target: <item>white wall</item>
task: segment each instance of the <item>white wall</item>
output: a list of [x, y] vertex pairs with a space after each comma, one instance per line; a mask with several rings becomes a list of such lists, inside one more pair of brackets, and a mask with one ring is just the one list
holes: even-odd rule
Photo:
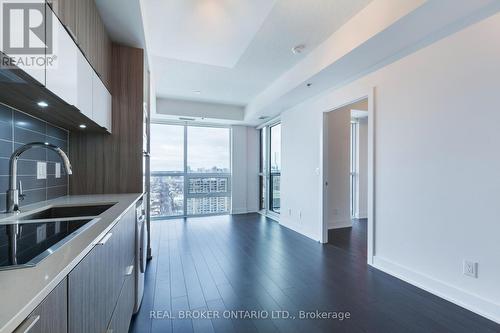
[[[500, 14], [496, 14], [341, 88], [327, 92], [285, 111], [281, 116], [283, 133], [282, 178], [282, 212], [292, 208], [292, 214], [282, 214], [281, 223], [316, 240], [321, 240], [322, 192], [322, 129], [323, 112], [333, 109], [365, 94], [375, 86], [375, 256], [374, 264], [378, 267], [474, 311], [500, 322], [500, 263], [500, 224], [497, 219], [500, 199], [500, 154], [498, 149], [500, 116], [499, 111], [500, 43], [496, 43], [500, 29]], [[462, 275], [462, 262], [465, 258], [479, 262], [479, 277], [475, 279]], [[302, 211], [302, 219], [297, 212]]]
[[358, 218], [368, 218], [368, 118], [364, 118], [359, 118], [359, 125], [358, 129], [359, 133], [359, 143], [358, 160], [359, 170], [358, 207]]
[[231, 214], [241, 214], [251, 212], [256, 212], [258, 209], [258, 185], [259, 149], [258, 132], [254, 127], [240, 126], [232, 126], [232, 151], [231, 155], [232, 171], [232, 205]]
[[219, 120], [231, 120], [238, 121], [243, 120], [244, 114], [244, 108], [241, 106], [194, 101], [182, 100], [163, 98], [158, 98], [156, 104], [157, 104], [156, 113], [159, 115], [173, 115], [183, 117], [188, 117], [203, 118]]

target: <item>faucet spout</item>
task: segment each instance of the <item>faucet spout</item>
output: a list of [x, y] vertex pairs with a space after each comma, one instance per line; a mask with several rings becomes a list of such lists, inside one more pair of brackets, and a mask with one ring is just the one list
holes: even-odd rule
[[19, 198], [20, 194], [18, 189], [17, 180], [17, 165], [20, 155], [24, 152], [32, 148], [43, 148], [51, 150], [56, 152], [60, 157], [64, 165], [67, 174], [70, 175], [72, 174], [72, 169], [71, 164], [68, 157], [61, 148], [55, 145], [49, 143], [37, 142], [33, 142], [24, 145], [20, 147], [11, 155], [10, 160], [9, 185], [9, 189], [7, 192], [7, 213], [19, 212]]

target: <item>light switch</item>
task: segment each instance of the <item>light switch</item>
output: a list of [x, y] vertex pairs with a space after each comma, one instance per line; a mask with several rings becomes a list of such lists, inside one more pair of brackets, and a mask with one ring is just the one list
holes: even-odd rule
[[46, 179], [47, 177], [47, 164], [46, 162], [42, 162], [38, 161], [37, 164], [37, 179]]
[[61, 164], [57, 162], [55, 164], [55, 178], [60, 178], [61, 176]]

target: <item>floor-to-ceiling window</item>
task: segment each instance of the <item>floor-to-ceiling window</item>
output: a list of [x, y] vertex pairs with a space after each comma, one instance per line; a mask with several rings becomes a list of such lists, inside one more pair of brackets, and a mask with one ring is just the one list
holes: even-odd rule
[[281, 204], [280, 199], [281, 158], [281, 123], [273, 123], [273, 124], [260, 128], [260, 159], [259, 182], [259, 193], [260, 211], [266, 214], [278, 216]]
[[229, 213], [231, 204], [230, 138], [230, 128], [224, 127], [207, 127], [156, 123], [151, 125], [151, 216], [155, 218], [225, 214]]

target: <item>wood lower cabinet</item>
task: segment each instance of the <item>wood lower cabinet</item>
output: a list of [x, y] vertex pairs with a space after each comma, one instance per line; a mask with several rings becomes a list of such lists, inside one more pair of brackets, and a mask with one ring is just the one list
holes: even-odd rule
[[[134, 284], [125, 284], [131, 273], [134, 256], [135, 216], [135, 209], [131, 207], [120, 220], [100, 241], [92, 250], [68, 275], [68, 325], [70, 333], [86, 333], [105, 332], [110, 324], [112, 317], [119, 316], [129, 324], [131, 316], [128, 310], [128, 298], [121, 298], [120, 294], [135, 293]], [[127, 304], [120, 304], [127, 301]]]
[[132, 318], [135, 299], [134, 269], [129, 271], [124, 283], [114, 312], [113, 313], [112, 317], [107, 329], [106, 333], [127, 333], [129, 329], [130, 321], [131, 316]]
[[65, 278], [37, 307], [14, 332], [15, 333], [67, 333], [67, 282]]

